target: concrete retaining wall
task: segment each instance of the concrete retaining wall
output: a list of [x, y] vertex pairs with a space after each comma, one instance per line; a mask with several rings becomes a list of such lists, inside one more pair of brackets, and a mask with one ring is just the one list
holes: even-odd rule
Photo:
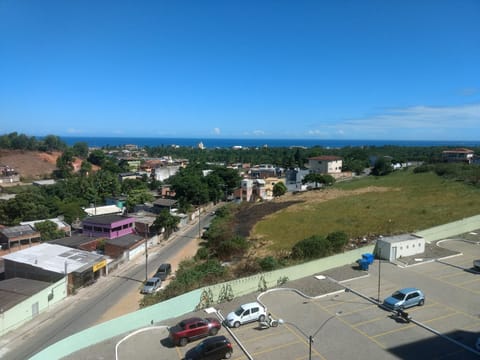
[[417, 232], [415, 234], [424, 238], [426, 242], [430, 242], [438, 240], [444, 239], [466, 233], [476, 230], [480, 229], [480, 215], [467, 218], [446, 224], [445, 224], [431, 228]]

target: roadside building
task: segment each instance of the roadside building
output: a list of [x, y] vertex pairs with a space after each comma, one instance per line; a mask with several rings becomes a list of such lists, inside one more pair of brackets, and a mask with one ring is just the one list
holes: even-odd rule
[[71, 236], [58, 239], [52, 240], [47, 243], [51, 244], [55, 244], [73, 248], [91, 252], [97, 250], [99, 241], [99, 238], [93, 237], [87, 235], [81, 234], [74, 234]]
[[130, 217], [117, 215], [112, 215], [102, 215], [87, 217], [82, 222], [82, 231], [84, 235], [100, 238], [101, 237], [111, 239], [130, 234], [134, 232], [134, 219]]
[[113, 239], [109, 239], [105, 240], [104, 249], [105, 255], [106, 255], [112, 258], [122, 258], [128, 261], [132, 259], [138, 255], [144, 252], [144, 248], [146, 239], [142, 236], [134, 234], [130, 234]]
[[55, 304], [65, 299], [67, 295], [67, 291], [66, 282], [62, 279], [55, 283], [47, 282], [36, 280], [15, 277], [7, 280], [0, 281], [0, 314], [2, 321], [0, 321], [0, 337], [29, 321]]
[[3, 256], [6, 279], [21, 278], [36, 280], [51, 283], [58, 281], [67, 275], [68, 289], [70, 293], [76, 289], [82, 287], [91, 283], [104, 274], [107, 261], [102, 255], [54, 244], [47, 243], [43, 243], [36, 246], [32, 247], [12, 253]]

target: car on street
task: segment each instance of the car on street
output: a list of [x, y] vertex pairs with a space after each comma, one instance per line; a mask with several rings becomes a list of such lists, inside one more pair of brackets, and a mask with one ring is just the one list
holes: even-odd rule
[[203, 337], [212, 336], [216, 335], [221, 328], [221, 323], [217, 319], [213, 318], [208, 318], [193, 317], [182, 320], [174, 326], [169, 328], [169, 337], [172, 342], [177, 346], [185, 346], [189, 342]]
[[383, 303], [384, 307], [395, 311], [398, 310], [402, 310], [414, 306], [420, 306], [424, 305], [425, 301], [425, 296], [422, 291], [416, 288], [404, 288], [394, 292], [390, 297], [384, 299]]
[[229, 313], [226, 318], [225, 321], [228, 326], [237, 328], [241, 325], [247, 323], [255, 321], [264, 321], [266, 317], [266, 310], [262, 305], [257, 302], [253, 302], [242, 305], [234, 311]]
[[480, 259], [475, 260], [473, 262], [473, 266], [476, 270], [480, 270]]
[[162, 263], [157, 270], [156, 274], [153, 276], [161, 279], [161, 281], [165, 281], [167, 278], [171, 273], [171, 264], [167, 263]]
[[231, 343], [229, 339], [224, 336], [216, 336], [204, 340], [196, 346], [188, 351], [185, 356], [184, 360], [216, 360], [227, 359], [231, 358], [233, 352], [233, 348]]
[[141, 291], [142, 294], [151, 294], [155, 292], [161, 288], [161, 286], [162, 282], [160, 278], [156, 277], [152, 277], [145, 282], [144, 286]]

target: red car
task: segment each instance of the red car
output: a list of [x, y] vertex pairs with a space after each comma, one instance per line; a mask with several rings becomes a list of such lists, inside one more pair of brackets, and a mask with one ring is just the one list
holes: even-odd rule
[[221, 323], [217, 319], [213, 318], [207, 318], [191, 317], [183, 320], [176, 325], [169, 328], [169, 336], [172, 341], [175, 345], [184, 346], [190, 341], [204, 337], [216, 335], [221, 328]]

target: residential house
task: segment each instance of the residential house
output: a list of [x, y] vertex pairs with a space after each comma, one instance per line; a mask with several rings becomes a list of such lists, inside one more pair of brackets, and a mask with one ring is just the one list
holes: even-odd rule
[[473, 162], [474, 158], [474, 151], [469, 149], [463, 148], [456, 148], [458, 149], [444, 150], [442, 153], [442, 157], [443, 161], [448, 162], [455, 162], [471, 164]]
[[134, 218], [117, 215], [100, 215], [98, 216], [93, 216], [85, 218], [82, 222], [82, 230], [83, 234], [93, 237], [112, 239], [133, 233], [134, 229]]
[[308, 159], [308, 165], [310, 172], [322, 174], [327, 174], [335, 177], [341, 174], [342, 170], [342, 158], [337, 156], [327, 155], [312, 157]]
[[294, 168], [296, 169], [289, 169], [285, 171], [285, 184], [287, 188], [287, 191], [294, 192], [302, 191], [306, 191], [307, 189], [307, 185], [302, 183], [303, 178], [310, 173], [310, 170], [302, 170], [298, 168]]
[[3, 249], [10, 249], [15, 246], [20, 246], [26, 244], [31, 245], [36, 242], [40, 242], [41, 238], [41, 234], [30, 225], [19, 225], [17, 226], [7, 227], [0, 229], [0, 243]]
[[244, 201], [249, 202], [253, 202], [266, 199], [266, 195], [265, 180], [261, 179], [243, 179], [241, 182], [240, 192], [238, 200], [242, 202]]
[[121, 173], [118, 175], [120, 182], [122, 182], [127, 179], [130, 179], [135, 180], [141, 177], [138, 173], [134, 172], [127, 172], [125, 173]]
[[0, 281], [0, 307], [1, 311], [0, 336], [2, 336], [31, 320], [46, 310], [47, 310], [67, 297], [67, 284], [62, 277], [57, 283], [51, 283], [42, 281], [15, 277], [6, 280]]
[[20, 176], [16, 171], [15, 169], [10, 167], [6, 165], [0, 165], [0, 184], [21, 182], [20, 181]]
[[35, 229], [35, 224], [40, 223], [47, 221], [49, 221], [53, 223], [57, 226], [57, 229], [63, 231], [66, 235], [70, 236], [71, 234], [71, 226], [63, 220], [63, 217], [59, 217], [55, 218], [41, 220], [37, 220], [24, 222], [20, 222], [20, 225], [29, 225], [33, 228]]
[[265, 186], [265, 198], [266, 200], [270, 200], [273, 199], [273, 191], [274, 187], [277, 183], [282, 182], [285, 184], [285, 179], [283, 178], [274, 177], [270, 177], [265, 179], [264, 178]]

